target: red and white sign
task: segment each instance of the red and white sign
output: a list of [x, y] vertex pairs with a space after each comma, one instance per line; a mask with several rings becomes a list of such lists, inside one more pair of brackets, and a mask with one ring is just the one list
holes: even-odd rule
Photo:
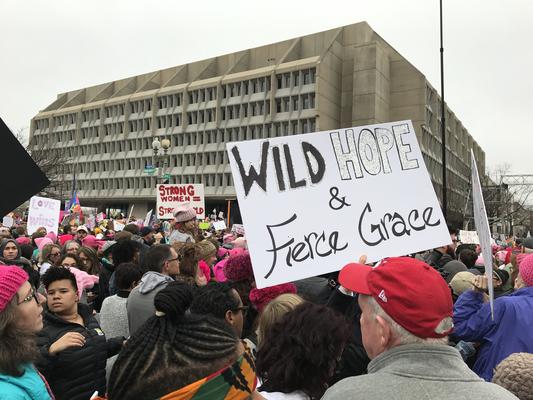
[[198, 219], [205, 219], [205, 203], [204, 188], [203, 184], [160, 184], [156, 186], [157, 210], [156, 215], [157, 219], [174, 219], [173, 210], [178, 206], [185, 203], [188, 203], [195, 209]]

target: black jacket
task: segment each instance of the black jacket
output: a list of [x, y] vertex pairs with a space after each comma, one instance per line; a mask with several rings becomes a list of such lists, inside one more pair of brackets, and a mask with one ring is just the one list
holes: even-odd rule
[[327, 306], [343, 315], [353, 327], [352, 334], [342, 354], [334, 375], [329, 382], [330, 386], [339, 381], [347, 377], [361, 375], [367, 373], [367, 366], [370, 361], [362, 344], [362, 339], [360, 321], [361, 311], [358, 302], [357, 297], [352, 297], [341, 293], [337, 287], [331, 294]]
[[433, 250], [424, 257], [424, 261], [438, 271], [445, 280], [450, 273], [444, 270], [444, 266], [449, 262], [453, 260], [453, 259], [450, 255], [446, 253], [442, 253], [436, 250]]
[[[98, 323], [87, 305], [78, 303], [78, 312], [84, 321], [85, 327], [75, 323], [68, 322], [46, 310], [44, 314], [44, 327], [38, 336], [37, 341], [41, 356], [36, 365], [39, 370], [46, 378], [57, 400], [88, 400], [96, 390], [102, 397], [106, 392], [106, 360], [120, 351], [124, 338], [120, 337], [107, 340]], [[80, 348], [69, 348], [53, 356], [49, 355], [49, 346], [69, 332], [80, 332], [86, 339], [85, 345]]]

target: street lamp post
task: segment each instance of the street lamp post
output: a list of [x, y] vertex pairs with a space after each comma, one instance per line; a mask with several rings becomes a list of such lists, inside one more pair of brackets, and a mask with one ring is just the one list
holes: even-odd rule
[[443, 17], [442, 0], [440, 0], [440, 58], [441, 80], [441, 130], [442, 152], [442, 205], [444, 218], [446, 219], [447, 215], [447, 186], [446, 143], [445, 103], [444, 92], [444, 59], [443, 36]]
[[[168, 156], [168, 152], [170, 148], [171, 143], [169, 139], [163, 139], [160, 141], [156, 137], [152, 143], [153, 154], [152, 159], [152, 165], [157, 167], [158, 171], [157, 176], [157, 181], [160, 182], [162, 177], [166, 175], [165, 171], [166, 169], [166, 164]], [[162, 149], [162, 155], [161, 151]]]

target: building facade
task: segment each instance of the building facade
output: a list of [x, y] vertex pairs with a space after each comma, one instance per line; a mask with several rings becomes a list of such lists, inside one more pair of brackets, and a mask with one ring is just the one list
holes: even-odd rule
[[[236, 199], [226, 148], [226, 142], [274, 137], [407, 119], [412, 119], [424, 157], [438, 196], [442, 196], [442, 173], [440, 127], [440, 96], [421, 73], [364, 22], [347, 26], [276, 43], [60, 94], [55, 101], [35, 116], [31, 122], [30, 142], [36, 149], [45, 146], [64, 149], [67, 157], [65, 181], [69, 181], [75, 170], [78, 193], [83, 205], [105, 208], [125, 208], [135, 204], [135, 214], [140, 215], [153, 207], [155, 178], [144, 173], [144, 168], [153, 164], [152, 140], [170, 139], [171, 146], [165, 159], [165, 172], [169, 174], [171, 183], [204, 183], [207, 206], [223, 206], [226, 199]], [[470, 148], [474, 149], [480, 171], [485, 171], [485, 154], [451, 110], [446, 109], [449, 218], [459, 219], [465, 206], [469, 184]]]

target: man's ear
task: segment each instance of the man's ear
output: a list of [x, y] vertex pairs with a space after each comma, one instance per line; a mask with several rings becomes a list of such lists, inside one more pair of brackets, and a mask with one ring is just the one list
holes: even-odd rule
[[233, 325], [234, 317], [233, 312], [231, 310], [227, 310], [225, 314], [225, 318], [226, 322], [227, 322], [231, 325]]
[[376, 323], [377, 323], [379, 327], [380, 341], [380, 347], [381, 345], [383, 351], [389, 348], [389, 343], [391, 342], [392, 338], [392, 334], [390, 324], [382, 317], [378, 315], [378, 316], [374, 317], [376, 318]]

